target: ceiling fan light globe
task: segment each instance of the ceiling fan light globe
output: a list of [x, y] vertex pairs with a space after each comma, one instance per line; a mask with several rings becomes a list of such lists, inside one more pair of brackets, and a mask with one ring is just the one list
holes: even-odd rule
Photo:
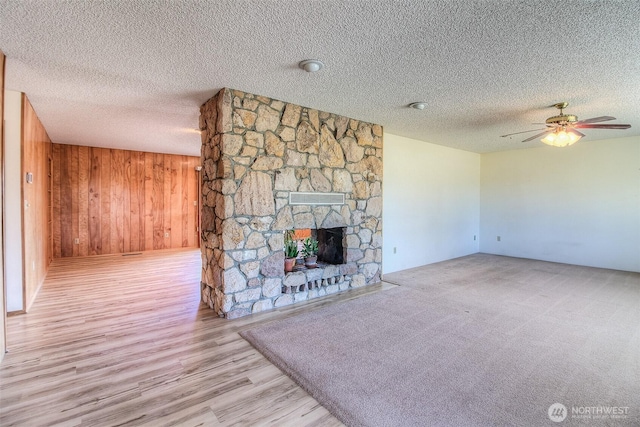
[[545, 138], [541, 139], [542, 142], [548, 145], [556, 147], [566, 147], [571, 145], [578, 141], [582, 137], [572, 132], [567, 132], [563, 130], [559, 131], [548, 134]]

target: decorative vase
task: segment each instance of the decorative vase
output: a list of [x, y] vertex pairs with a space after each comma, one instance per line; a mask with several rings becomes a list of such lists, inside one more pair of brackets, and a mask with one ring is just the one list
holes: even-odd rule
[[315, 256], [311, 256], [305, 257], [305, 266], [308, 268], [316, 268], [317, 266], [317, 255], [313, 255]]
[[284, 268], [285, 272], [291, 272], [293, 271], [293, 267], [296, 261], [296, 258], [285, 258], [284, 264]]

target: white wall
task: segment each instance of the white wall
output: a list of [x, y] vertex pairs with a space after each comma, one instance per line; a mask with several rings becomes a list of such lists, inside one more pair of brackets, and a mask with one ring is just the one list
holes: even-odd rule
[[473, 239], [479, 234], [479, 203], [480, 155], [385, 133], [383, 155], [383, 273], [388, 273], [479, 252], [478, 240]]
[[22, 231], [22, 207], [21, 184], [22, 175], [21, 166], [21, 133], [22, 93], [6, 90], [4, 99], [5, 131], [5, 199], [4, 203], [5, 227], [5, 263], [6, 285], [6, 308], [8, 312], [24, 310], [23, 292]]
[[640, 136], [590, 142], [585, 139], [568, 148], [543, 147], [485, 154], [481, 158], [480, 252], [631, 271], [640, 271]]

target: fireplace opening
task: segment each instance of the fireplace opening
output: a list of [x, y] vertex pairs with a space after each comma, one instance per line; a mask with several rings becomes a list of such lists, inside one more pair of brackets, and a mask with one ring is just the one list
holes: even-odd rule
[[345, 248], [343, 244], [345, 229], [344, 227], [336, 227], [338, 228], [318, 229], [299, 229], [293, 230], [292, 238], [298, 242], [298, 247], [301, 254], [304, 240], [309, 237], [315, 238], [318, 242], [318, 262], [329, 264], [339, 265], [344, 263], [345, 255]]
[[344, 228], [331, 228], [327, 229], [320, 229], [316, 230], [316, 238], [318, 241], [318, 261], [336, 265], [343, 264], [344, 262], [344, 250], [343, 246]]

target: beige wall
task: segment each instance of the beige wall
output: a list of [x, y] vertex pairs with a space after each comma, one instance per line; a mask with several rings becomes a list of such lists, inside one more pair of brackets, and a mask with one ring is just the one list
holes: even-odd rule
[[389, 273], [470, 254], [478, 251], [479, 240], [480, 154], [459, 150], [395, 135], [385, 132], [384, 189], [383, 273]]
[[571, 147], [561, 149], [544, 146], [533, 148], [482, 154], [469, 153], [385, 133], [384, 230], [383, 272], [387, 273], [480, 251], [488, 253], [640, 272], [640, 181], [637, 174], [640, 169], [640, 137], [629, 137], [595, 141], [583, 140]]
[[483, 154], [481, 168], [481, 197], [480, 210], [481, 240], [480, 251], [489, 253], [573, 264], [640, 272], [640, 137], [626, 137], [606, 140], [590, 141], [586, 137], [573, 146], [562, 149], [544, 146], [534, 148]]

